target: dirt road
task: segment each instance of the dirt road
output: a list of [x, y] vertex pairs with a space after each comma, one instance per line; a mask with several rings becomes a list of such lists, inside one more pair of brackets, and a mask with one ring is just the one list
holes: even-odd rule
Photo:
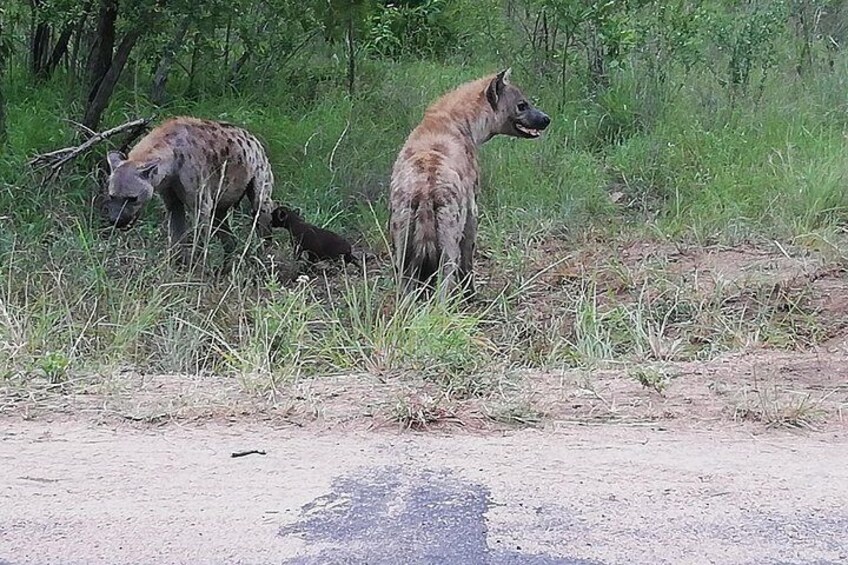
[[[268, 564], [381, 563], [676, 564], [825, 564], [848, 563], [848, 438], [843, 431], [801, 436], [778, 432], [755, 436], [742, 431], [666, 432], [637, 427], [574, 427], [552, 431], [524, 431], [493, 435], [454, 435], [328, 432], [224, 425], [112, 428], [81, 423], [37, 423], [5, 419], [0, 430], [0, 562], [7, 564]], [[268, 454], [231, 458], [232, 451], [263, 449]]]

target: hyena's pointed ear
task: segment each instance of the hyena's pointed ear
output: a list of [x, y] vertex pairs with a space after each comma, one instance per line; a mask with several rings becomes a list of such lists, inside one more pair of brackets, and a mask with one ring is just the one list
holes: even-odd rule
[[494, 111], [497, 110], [498, 102], [507, 84], [509, 84], [509, 78], [511, 74], [511, 68], [507, 68], [496, 75], [496, 76], [489, 84], [486, 91], [487, 98]]
[[123, 154], [118, 151], [111, 151], [107, 153], [107, 159], [110, 169], [110, 171], [114, 171], [122, 162], [126, 160]]

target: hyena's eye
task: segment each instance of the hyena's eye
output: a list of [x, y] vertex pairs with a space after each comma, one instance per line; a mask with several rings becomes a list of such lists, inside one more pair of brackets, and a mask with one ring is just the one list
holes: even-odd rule
[[528, 103], [524, 101], [523, 101], [517, 104], [517, 110], [520, 112], [526, 111], [528, 108]]

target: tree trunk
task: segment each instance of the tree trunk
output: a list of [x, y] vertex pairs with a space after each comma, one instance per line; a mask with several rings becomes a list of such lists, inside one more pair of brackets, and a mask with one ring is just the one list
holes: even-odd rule
[[91, 105], [98, 92], [101, 83], [109, 69], [112, 61], [115, 37], [115, 24], [118, 14], [117, 0], [100, 0], [100, 8], [97, 29], [93, 47], [87, 65], [87, 73], [89, 85], [88, 104]]
[[[79, 30], [87, 15], [91, 5], [91, 0], [83, 6], [83, 14], [78, 23], [71, 21], [66, 23], [51, 49], [50, 44], [53, 33], [49, 23], [37, 23], [31, 42], [31, 59], [30, 63], [32, 75], [39, 79], [48, 79], [59, 65], [67, 53], [71, 39], [75, 30]], [[38, 17], [37, 10], [43, 6], [42, 0], [32, 0], [34, 18]]]
[[349, 15], [347, 35], [348, 51], [348, 85], [349, 95], [353, 96], [354, 92], [355, 74], [355, 62], [353, 14], [353, 10], [352, 9]]
[[44, 0], [30, 0], [29, 4], [32, 18], [31, 23], [29, 43], [29, 63], [30, 73], [34, 76], [39, 76], [46, 57], [46, 53], [48, 49], [50, 30], [49, 25], [45, 22], [41, 21], [41, 11]]
[[73, 31], [73, 26], [68, 23], [62, 31], [53, 48], [50, 55], [41, 68], [38, 77], [44, 79], [49, 78], [58, 66], [64, 56], [67, 52], [69, 44]]
[[[7, 140], [5, 105], [5, 100], [3, 90], [2, 81], [0, 81], [0, 154], [3, 154], [3, 148]], [[3, 69], [0, 66], [0, 72]], [[0, 60], [0, 65], [3, 63]]]
[[82, 124], [93, 130], [97, 130], [103, 112], [106, 108], [116, 85], [130, 54], [142, 32], [139, 27], [126, 33], [118, 47], [107, 71], [100, 82], [95, 94], [89, 103]]
[[30, 68], [32, 76], [41, 77], [43, 72], [47, 55], [49, 45], [50, 29], [48, 23], [37, 22], [31, 41], [30, 50]]
[[169, 73], [177, 50], [182, 43], [190, 25], [190, 20], [187, 16], [180, 25], [171, 41], [165, 48], [156, 70], [151, 90], [151, 100], [155, 105], [160, 105], [164, 102], [166, 85]]
[[609, 77], [606, 69], [604, 48], [600, 40], [600, 35], [597, 29], [597, 26], [593, 25], [590, 34], [590, 40], [587, 46], [587, 63], [589, 74], [589, 80], [591, 89], [593, 96], [597, 96], [609, 87]]
[[85, 25], [88, 14], [88, 9], [86, 9], [84, 16], [78, 21], [75, 29], [73, 35], [74, 40], [69, 59], [68, 72], [69, 70], [69, 84], [71, 91], [75, 91], [76, 85], [79, 78], [79, 52]]
[[228, 18], [225, 35], [224, 58], [224, 67], [229, 68], [230, 51], [232, 19], [231, 13]]
[[185, 96], [190, 98], [194, 96], [194, 86], [196, 63], [199, 50], [199, 32], [195, 31], [193, 35], [193, 42], [189, 68], [188, 84], [186, 89]]

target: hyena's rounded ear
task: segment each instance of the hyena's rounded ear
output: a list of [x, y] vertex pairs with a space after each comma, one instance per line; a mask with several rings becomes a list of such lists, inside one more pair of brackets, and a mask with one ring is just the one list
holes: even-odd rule
[[110, 169], [110, 171], [114, 171], [120, 164], [126, 160], [125, 156], [121, 152], [117, 151], [111, 151], [107, 153], [107, 159]]
[[497, 105], [500, 98], [503, 93], [505, 86], [509, 84], [509, 80], [511, 73], [511, 67], [498, 73], [488, 86], [486, 92], [487, 98], [494, 111], [497, 110]]
[[139, 175], [146, 179], [150, 179], [156, 170], [159, 164], [158, 160], [149, 162], [142, 165], [137, 168]]

